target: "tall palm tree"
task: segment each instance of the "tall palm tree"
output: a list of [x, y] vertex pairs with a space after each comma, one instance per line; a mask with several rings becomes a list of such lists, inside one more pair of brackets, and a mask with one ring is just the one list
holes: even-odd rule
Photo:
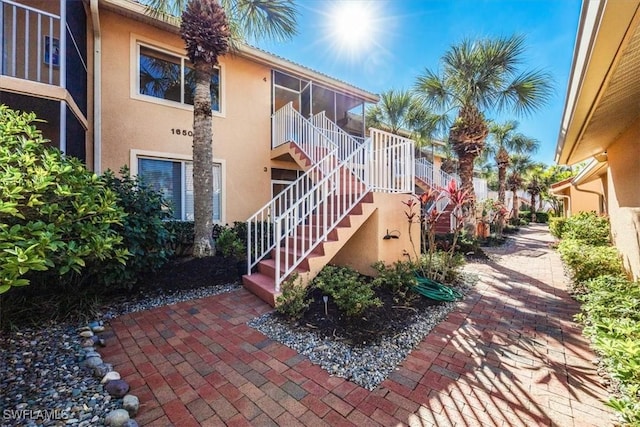
[[521, 154], [512, 155], [508, 172], [507, 181], [507, 185], [510, 191], [512, 191], [513, 198], [511, 216], [513, 218], [518, 218], [519, 210], [519, 197], [517, 192], [522, 189], [525, 181], [525, 176], [529, 170], [534, 164], [529, 156]]
[[296, 33], [296, 11], [293, 0], [205, 0], [145, 0], [150, 14], [161, 18], [181, 16], [180, 33], [186, 44], [187, 54], [195, 69], [193, 158], [194, 194], [194, 228], [195, 234], [193, 256], [202, 257], [215, 254], [215, 246], [212, 238], [213, 220], [213, 156], [212, 141], [213, 137], [211, 105], [211, 76], [219, 57], [227, 53], [229, 47], [238, 47], [241, 42], [246, 39], [254, 40], [263, 36], [275, 39], [287, 39]]
[[489, 112], [511, 111], [517, 115], [529, 114], [540, 108], [547, 100], [551, 91], [550, 76], [542, 71], [519, 71], [525, 49], [524, 39], [521, 35], [508, 37], [475, 41], [466, 39], [450, 48], [441, 59], [442, 69], [437, 72], [428, 69], [416, 80], [415, 89], [427, 103], [437, 111], [448, 115], [449, 140], [459, 159], [459, 172], [462, 183], [462, 189], [470, 193], [469, 201], [466, 206], [467, 220], [475, 226], [475, 195], [473, 191], [473, 172], [475, 159], [482, 153], [489, 130], [485, 116]]
[[503, 204], [505, 203], [506, 180], [506, 174], [510, 161], [511, 154], [532, 154], [536, 152], [539, 147], [539, 141], [533, 138], [528, 137], [523, 134], [516, 131], [518, 122], [512, 120], [501, 123], [497, 123], [493, 122], [489, 124], [489, 136], [486, 147], [485, 155], [493, 157], [498, 170], [498, 201]]
[[367, 110], [365, 119], [368, 127], [375, 127], [380, 128], [397, 135], [402, 131], [408, 132], [410, 123], [409, 119], [413, 107], [414, 109], [415, 101], [410, 91], [402, 90], [397, 90], [391, 89], [382, 93], [378, 103]]
[[530, 196], [530, 203], [531, 221], [536, 222], [537, 197], [544, 191], [544, 170], [546, 166], [541, 163], [534, 163], [528, 170], [525, 178], [526, 180], [526, 189]]

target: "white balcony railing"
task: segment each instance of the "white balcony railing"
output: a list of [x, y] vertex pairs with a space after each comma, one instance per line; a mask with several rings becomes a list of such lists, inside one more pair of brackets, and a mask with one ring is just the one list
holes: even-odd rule
[[[0, 74], [17, 78], [64, 87], [65, 63], [66, 54], [65, 50], [66, 38], [66, 33], [61, 31], [66, 25], [64, 18], [65, 1], [60, 1], [60, 14], [51, 13], [9, 0], [0, 0], [0, 28], [2, 32], [0, 46]], [[50, 1], [49, 5], [54, 5], [59, 2]]]

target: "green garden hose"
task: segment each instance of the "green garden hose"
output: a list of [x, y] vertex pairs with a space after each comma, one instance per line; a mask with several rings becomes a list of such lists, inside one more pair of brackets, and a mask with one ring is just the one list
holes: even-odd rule
[[419, 276], [415, 276], [418, 284], [414, 286], [414, 290], [425, 297], [438, 301], [455, 301], [460, 299], [464, 296], [460, 292], [448, 286], [442, 284], [431, 279]]

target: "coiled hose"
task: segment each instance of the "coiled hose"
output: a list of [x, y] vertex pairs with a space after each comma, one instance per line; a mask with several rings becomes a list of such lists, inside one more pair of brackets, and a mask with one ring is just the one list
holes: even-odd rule
[[425, 297], [438, 301], [454, 301], [462, 299], [463, 295], [458, 291], [450, 287], [435, 281], [431, 279], [419, 276], [416, 276], [417, 283], [414, 287], [414, 290]]

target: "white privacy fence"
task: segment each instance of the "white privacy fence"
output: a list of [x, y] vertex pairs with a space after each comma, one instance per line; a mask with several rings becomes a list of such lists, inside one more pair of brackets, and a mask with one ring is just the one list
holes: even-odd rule
[[372, 128], [370, 138], [361, 143], [330, 123], [323, 114], [313, 117], [316, 126], [295, 111], [291, 103], [273, 114], [273, 148], [289, 142], [295, 142], [313, 161], [312, 167], [247, 220], [248, 241], [247, 250], [248, 260], [248, 274], [264, 258], [272, 254], [275, 279], [275, 291], [279, 292], [281, 284], [337, 225], [362, 199], [369, 191], [404, 193], [413, 192], [414, 171], [413, 154], [413, 141]]

